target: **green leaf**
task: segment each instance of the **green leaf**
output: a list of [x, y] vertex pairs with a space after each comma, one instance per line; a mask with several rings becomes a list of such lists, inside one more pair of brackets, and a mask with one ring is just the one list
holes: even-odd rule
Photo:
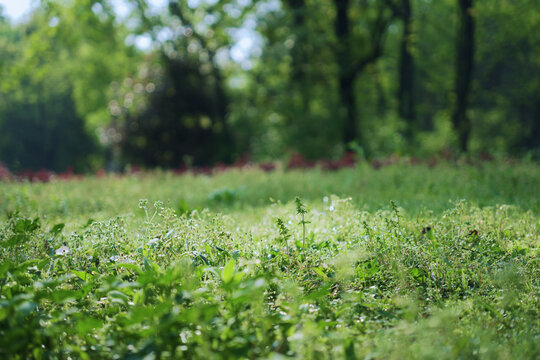
[[81, 317], [77, 322], [77, 331], [80, 336], [87, 336], [91, 335], [94, 330], [94, 329], [98, 329], [102, 327], [104, 322], [102, 320], [90, 317]]
[[72, 273], [78, 277], [82, 280], [85, 281], [90, 280], [94, 277], [92, 275], [83, 271], [75, 270], [71, 270], [71, 274]]
[[326, 280], [329, 280], [329, 278], [321, 267], [317, 267], [313, 268], [313, 271], [322, 278]]
[[90, 218], [87, 222], [82, 228], [82, 229], [86, 229], [87, 228], [92, 224], [96, 221], [95, 220], [91, 218]]
[[32, 232], [36, 230], [40, 227], [40, 221], [39, 217], [37, 217], [33, 220], [29, 219], [18, 219], [18, 220], [14, 228], [14, 232], [19, 234], [27, 232]]
[[113, 290], [108, 293], [108, 297], [114, 302], [118, 302], [125, 305], [129, 300], [128, 296], [122, 292], [117, 290]]
[[234, 269], [235, 263], [234, 259], [231, 259], [226, 265], [223, 270], [222, 273], [222, 278], [223, 282], [227, 284], [230, 283], [233, 278], [234, 274]]
[[23, 316], [27, 316], [28, 315], [32, 312], [36, 310], [37, 306], [37, 304], [31, 301], [24, 301], [16, 307], [15, 311]]
[[58, 303], [62, 303], [68, 300], [75, 300], [79, 299], [84, 296], [84, 292], [75, 290], [63, 289], [57, 289], [47, 298], [51, 298], [54, 302]]
[[330, 293], [331, 287], [329, 284], [324, 284], [326, 285], [322, 285], [318, 288], [312, 292], [304, 296], [304, 299], [309, 300], [313, 300], [320, 299], [326, 297]]
[[52, 229], [51, 228], [50, 233], [54, 235], [59, 235], [57, 234], [61, 233], [65, 226], [65, 224], [64, 223], [61, 223], [54, 225]]
[[143, 260], [143, 267], [145, 271], [146, 272], [154, 274], [159, 273], [159, 267], [149, 259], [146, 257], [144, 257]]

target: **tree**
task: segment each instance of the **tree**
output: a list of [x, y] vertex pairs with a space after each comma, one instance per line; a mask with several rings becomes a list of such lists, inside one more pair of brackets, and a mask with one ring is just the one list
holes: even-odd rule
[[177, 167], [183, 163], [198, 165], [205, 165], [220, 161], [231, 160], [226, 158], [230, 153], [222, 125], [225, 114], [227, 100], [215, 93], [214, 84], [217, 79], [203, 72], [199, 63], [187, 57], [181, 57], [173, 59], [156, 52], [154, 66], [158, 62], [161, 70], [159, 74], [151, 76], [146, 80], [136, 78], [126, 92], [131, 94], [136, 86], [151, 90], [147, 95], [147, 103], [141, 112], [128, 113], [124, 119], [123, 140], [122, 146], [125, 160], [139, 165], [152, 166]]
[[412, 9], [410, 0], [399, 0], [396, 2], [390, 0], [386, 3], [391, 7], [394, 14], [402, 23], [403, 29], [400, 41], [399, 50], [398, 79], [398, 89], [397, 93], [398, 107], [398, 116], [406, 121], [406, 127], [405, 136], [410, 141], [416, 131], [415, 106], [415, 70], [414, 59], [412, 53]]
[[295, 37], [294, 43], [291, 49], [291, 54], [292, 60], [290, 82], [292, 87], [298, 94], [301, 99], [301, 111], [307, 114], [309, 111], [309, 86], [307, 69], [310, 60], [306, 48], [308, 38], [306, 34], [308, 30], [306, 20], [306, 16], [307, 8], [304, 0], [285, 0], [284, 2], [289, 9], [292, 15], [292, 22], [291, 27]]
[[487, 151], [508, 152], [518, 154], [530, 152], [538, 158], [540, 147], [540, 77], [536, 74], [540, 74], [540, 23], [538, 19], [538, 12], [524, 10], [533, 8], [537, 5], [535, 0], [522, 0], [518, 2], [509, 0], [476, 1], [475, 12], [478, 16], [475, 20], [475, 35], [476, 43], [474, 76], [477, 89], [474, 98], [475, 113], [472, 118], [471, 151]]
[[467, 115], [467, 111], [471, 85], [473, 76], [474, 56], [475, 45], [474, 40], [474, 17], [473, 0], [458, 0], [458, 27], [456, 49], [455, 95], [455, 101], [452, 116], [453, 125], [458, 137], [459, 149], [464, 152], [467, 152], [471, 128], [470, 120]]
[[[228, 1], [214, 3], [206, 2], [195, 5], [182, 1], [170, 1], [167, 12], [159, 16], [149, 16], [146, 10], [147, 4], [142, 0], [136, 0], [138, 7], [138, 15], [142, 31], [151, 35], [157, 48], [152, 65], [161, 68], [161, 74], [153, 79], [157, 90], [149, 95], [147, 103], [143, 110], [130, 113], [126, 116], [124, 149], [129, 160], [151, 166], [178, 166], [185, 162], [197, 165], [210, 165], [218, 161], [228, 162], [232, 160], [235, 148], [227, 121], [230, 100], [227, 93], [223, 68], [218, 59], [218, 52], [222, 56], [228, 53], [233, 41], [229, 30], [233, 27], [239, 27], [244, 18], [242, 12], [250, 8], [247, 5], [232, 9], [241, 13], [237, 16], [231, 15], [231, 7], [239, 4]], [[165, 30], [172, 35], [164, 39], [158, 40]]]
[[355, 33], [353, 29], [353, 22], [351, 18], [351, 0], [333, 0], [336, 13], [334, 24], [335, 34], [337, 41], [335, 56], [338, 69], [338, 84], [341, 116], [343, 120], [342, 137], [343, 143], [347, 144], [358, 139], [360, 135], [357, 124], [357, 107], [355, 93], [355, 83], [358, 76], [369, 65], [375, 62], [382, 54], [385, 33], [390, 19], [385, 5], [379, 2], [374, 5], [362, 5], [363, 15], [362, 21], [366, 31]]
[[95, 150], [95, 143], [86, 130], [84, 120], [78, 113], [73, 98], [73, 85], [60, 38], [56, 28], [50, 25], [50, 21], [42, 9], [37, 9], [28, 23], [14, 26], [10, 31], [2, 31], [0, 35], [0, 50], [4, 55], [5, 64], [0, 69], [0, 160], [15, 170], [45, 168], [64, 172], [70, 165], [79, 171], [87, 168], [88, 155]]

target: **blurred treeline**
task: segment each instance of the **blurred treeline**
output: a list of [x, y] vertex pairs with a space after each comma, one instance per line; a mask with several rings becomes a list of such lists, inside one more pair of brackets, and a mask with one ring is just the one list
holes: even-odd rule
[[540, 157], [540, 11], [537, 0], [207, 0], [171, 1], [162, 8], [144, 0], [123, 0], [125, 11], [120, 17], [113, 0], [41, 0], [25, 20], [15, 24], [0, 14], [0, 161], [15, 170], [45, 168], [62, 171], [72, 166], [78, 171], [106, 166], [117, 170], [129, 164], [170, 167], [231, 162], [245, 153], [260, 161], [284, 157], [297, 151], [307, 158], [337, 158], [351, 148], [371, 158], [391, 154], [427, 156], [445, 149], [459, 153]]

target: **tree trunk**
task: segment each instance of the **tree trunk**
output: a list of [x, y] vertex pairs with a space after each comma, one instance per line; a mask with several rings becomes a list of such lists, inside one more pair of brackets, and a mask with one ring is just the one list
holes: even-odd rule
[[400, 16], [403, 23], [403, 32], [400, 47], [399, 70], [398, 106], [398, 113], [400, 117], [406, 121], [406, 130], [405, 135], [410, 141], [416, 129], [415, 116], [414, 85], [414, 60], [411, 51], [410, 43], [412, 30], [412, 14], [410, 0], [401, 0]]
[[467, 110], [474, 63], [474, 19], [472, 13], [473, 0], [458, 0], [459, 21], [458, 28], [457, 41], [455, 85], [455, 95], [456, 97], [452, 117], [453, 125], [458, 137], [460, 150], [464, 152], [468, 151], [468, 144], [471, 128], [470, 121], [467, 116]]
[[525, 149], [530, 150], [540, 150], [540, 100], [536, 104], [534, 114], [532, 114], [530, 130], [528, 136], [526, 136], [524, 141]]
[[357, 139], [356, 112], [356, 103], [354, 95], [354, 85], [357, 74], [351, 65], [352, 61], [350, 53], [350, 21], [348, 13], [350, 2], [349, 0], [333, 0], [336, 8], [335, 33], [338, 41], [337, 48], [338, 80], [340, 105], [340, 113], [343, 124], [343, 128], [342, 138], [345, 145]]
[[339, 83], [339, 93], [341, 101], [343, 118], [346, 120], [343, 129], [343, 140], [345, 145], [347, 145], [351, 142], [357, 140], [358, 132], [357, 133], [356, 114], [356, 103], [354, 93], [354, 81], [353, 77], [344, 76], [340, 76]]

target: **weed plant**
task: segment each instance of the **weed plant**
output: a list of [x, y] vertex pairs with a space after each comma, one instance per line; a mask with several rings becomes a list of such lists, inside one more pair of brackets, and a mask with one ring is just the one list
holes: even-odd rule
[[164, 359], [193, 358], [224, 359], [284, 358], [315, 359], [536, 359], [540, 357], [539, 312], [539, 219], [540, 169], [535, 164], [486, 164], [483, 169], [445, 165], [432, 169], [400, 165], [377, 170], [361, 167], [328, 174], [317, 170], [268, 174], [253, 170], [225, 173], [214, 177], [196, 176], [174, 177], [163, 172], [128, 178], [90, 178], [75, 182], [0, 184], [0, 357], [7, 359]]

